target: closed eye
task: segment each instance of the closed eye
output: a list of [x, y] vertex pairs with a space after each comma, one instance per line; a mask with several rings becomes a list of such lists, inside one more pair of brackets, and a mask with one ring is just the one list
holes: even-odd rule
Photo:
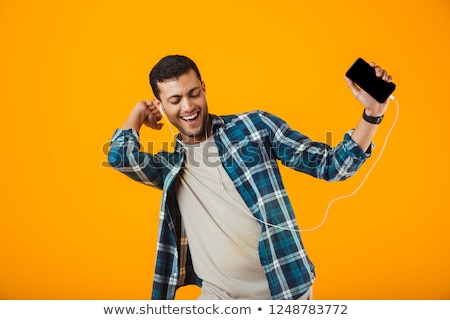
[[198, 88], [194, 89], [194, 90], [190, 92], [190, 97], [192, 98], [196, 98], [200, 96], [201, 92], [202, 91]]
[[173, 105], [176, 105], [180, 103], [181, 99], [182, 98], [172, 98], [174, 99], [169, 99], [169, 103]]

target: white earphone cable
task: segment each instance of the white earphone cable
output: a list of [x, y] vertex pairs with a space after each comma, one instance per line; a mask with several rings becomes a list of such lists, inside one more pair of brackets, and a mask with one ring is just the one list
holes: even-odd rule
[[[397, 122], [399, 115], [399, 104], [395, 97], [391, 96], [390, 95], [390, 99], [395, 101], [396, 105], [396, 114], [391, 126], [387, 133], [382, 147], [379, 154], [360, 183], [353, 192], [349, 194], [337, 197], [331, 200], [328, 204], [321, 222], [314, 227], [306, 229], [297, 229], [275, 225], [262, 220], [255, 217], [251, 214], [249, 210], [242, 207], [242, 205], [232, 198], [225, 189], [225, 187], [220, 175], [219, 169], [216, 167], [216, 174], [218, 183], [227, 197], [233, 201], [237, 205], [241, 208], [243, 212], [259, 222], [268, 226], [284, 230], [296, 232], [307, 232], [316, 230], [323, 226], [325, 222], [328, 217], [330, 209], [333, 203], [343, 199], [349, 198], [355, 195], [362, 187], [365, 183], [380, 159], [384, 152], [389, 138]], [[164, 112], [161, 111], [163, 115], [166, 119], [168, 123], [172, 136], [175, 136], [170, 123]], [[261, 206], [262, 214], [265, 215], [265, 210], [263, 206]], [[185, 144], [182, 141], [179, 142], [183, 145]]]

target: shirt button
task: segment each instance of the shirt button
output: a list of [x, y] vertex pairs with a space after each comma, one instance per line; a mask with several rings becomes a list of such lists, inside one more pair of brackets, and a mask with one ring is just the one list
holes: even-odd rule
[[174, 273], [173, 276], [176, 277], [177, 277], [177, 273]]

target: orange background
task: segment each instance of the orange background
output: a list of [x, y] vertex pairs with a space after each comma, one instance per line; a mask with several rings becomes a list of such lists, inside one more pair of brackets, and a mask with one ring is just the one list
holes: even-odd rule
[[[217, 114], [233, 113], [259, 108], [275, 113], [312, 138], [325, 141], [327, 132], [331, 132], [334, 145], [358, 120], [363, 109], [353, 98], [343, 79], [343, 74], [358, 56], [375, 61], [390, 71], [398, 87], [395, 95], [400, 103], [400, 116], [384, 154], [364, 186], [354, 197], [333, 204], [327, 221], [319, 230], [302, 234], [305, 245], [317, 269], [318, 278], [314, 290], [315, 299], [450, 299], [450, 237], [448, 147], [449, 109], [450, 6], [448, 1], [255, 1], [51, 1], [23, 1], [1, 0], [0, 5], [0, 95], [2, 139], [0, 163], [2, 170], [0, 215], [0, 299], [146, 299], [150, 297], [153, 273], [160, 192], [133, 182], [105, 165], [108, 142], [115, 128], [122, 124], [136, 101], [153, 97], [147, 79], [149, 70], [163, 55], [176, 53], [188, 55], [197, 62], [207, 86], [210, 111]], [[345, 182], [329, 184], [288, 170], [282, 170], [302, 229], [319, 224], [330, 199], [353, 192], [378, 154], [395, 115], [395, 103], [391, 104], [375, 140], [378, 147], [369, 161], [354, 178]], [[171, 136], [167, 126], [160, 132], [143, 131], [142, 140], [147, 150], [158, 150]], [[198, 288], [186, 287], [179, 291], [177, 299], [196, 299]]]

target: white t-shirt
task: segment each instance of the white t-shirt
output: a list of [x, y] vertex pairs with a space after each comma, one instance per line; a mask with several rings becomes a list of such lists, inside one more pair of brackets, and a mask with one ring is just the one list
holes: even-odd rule
[[271, 299], [268, 282], [259, 259], [258, 248], [259, 237], [261, 232], [259, 223], [255, 220], [220, 162], [217, 148], [212, 137], [199, 144], [185, 146], [186, 152], [185, 167], [175, 183], [176, 193], [181, 212], [182, 219], [187, 235], [195, 272], [203, 281], [201, 299]]

